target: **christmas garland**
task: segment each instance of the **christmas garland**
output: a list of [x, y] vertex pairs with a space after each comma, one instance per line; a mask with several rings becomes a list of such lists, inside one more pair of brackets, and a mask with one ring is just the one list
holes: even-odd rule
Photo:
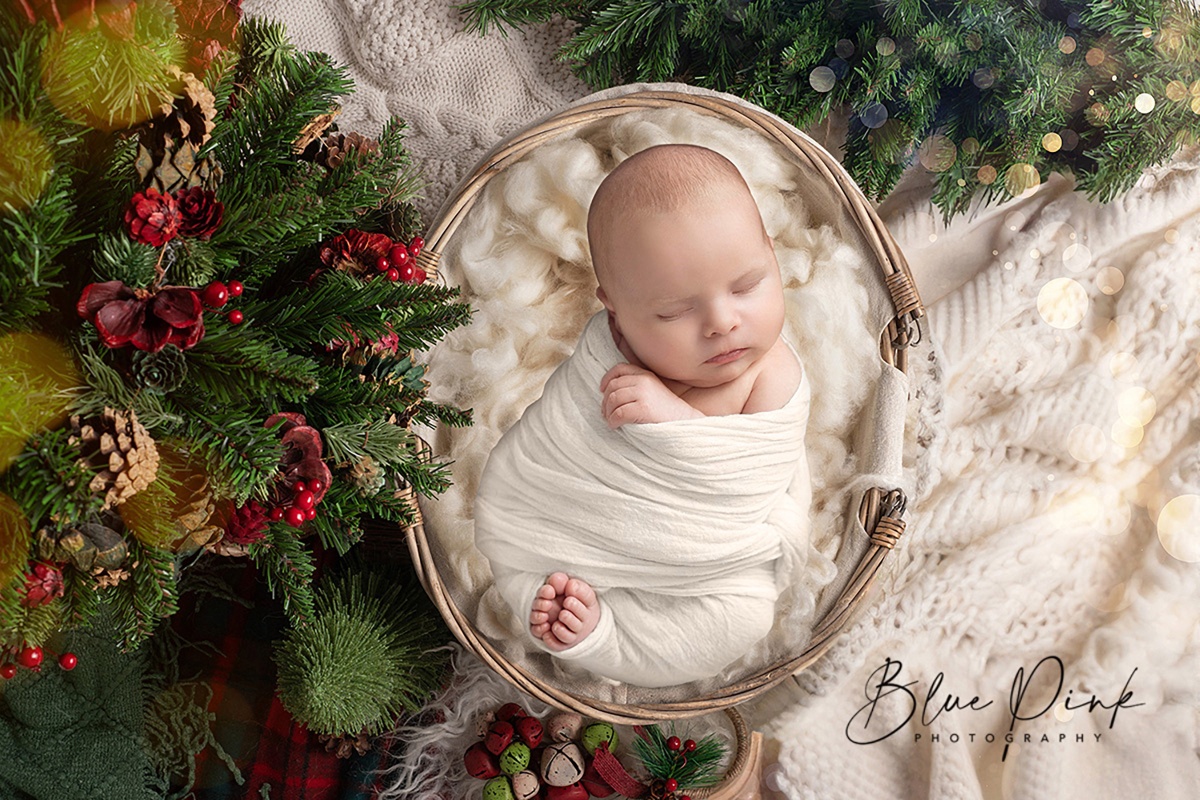
[[927, 2], [920, 0], [539, 0], [468, 0], [463, 7], [468, 24], [484, 34], [493, 27], [537, 24], [559, 14], [577, 23], [577, 30], [559, 54], [594, 89], [641, 81], [682, 81], [744, 97], [803, 129], [836, 115], [849, 119], [843, 164], [868, 195], [879, 200], [891, 192], [907, 165], [917, 162], [935, 177], [934, 201], [947, 217], [966, 210], [973, 198], [1006, 199], [1037, 187], [1051, 171], [1070, 174], [1090, 197], [1107, 201], [1131, 187], [1146, 168], [1166, 160], [1181, 143], [1195, 142], [1200, 131], [1200, 13], [1186, 0], [1090, 0]]
[[[47, 641], [58, 630], [86, 625], [105, 607], [130, 649], [176, 610], [180, 572], [198, 558], [251, 558], [297, 627], [314, 620], [314, 546], [343, 556], [362, 538], [365, 520], [409, 523], [411, 491], [435, 495], [449, 484], [443, 466], [421, 455], [409, 430], [410, 423], [468, 424], [468, 414], [427, 400], [422, 368], [411, 357], [466, 321], [470, 310], [417, 266], [419, 218], [409, 201], [420, 185], [402, 144], [402, 124], [392, 121], [376, 141], [336, 131], [337, 99], [353, 86], [326, 55], [297, 52], [277, 25], [239, 19], [238, 2], [145, 0], [118, 5], [21, 0], [0, 10], [0, 142], [0, 486], [0, 679], [43, 666]], [[74, 656], [62, 653], [61, 668], [74, 667]]]

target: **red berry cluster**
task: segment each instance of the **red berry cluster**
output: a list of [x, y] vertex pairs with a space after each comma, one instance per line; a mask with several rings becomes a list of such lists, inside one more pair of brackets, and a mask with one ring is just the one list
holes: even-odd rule
[[[677, 736], [670, 736], [665, 742], [667, 749], [677, 754], [680, 768], [687, 763], [687, 755], [696, 749], [697, 744], [693, 739], [682, 740]], [[678, 781], [674, 778], [667, 778], [663, 783], [663, 787], [667, 795], [673, 795], [678, 790]], [[691, 800], [690, 795], [680, 795], [677, 800]]]
[[[0, 678], [7, 680], [14, 678], [18, 670], [18, 665], [34, 671], [40, 672], [44, 657], [44, 652], [41, 647], [27, 646], [16, 653], [16, 663], [8, 662], [0, 665]], [[58, 657], [58, 663], [63, 670], [69, 671], [75, 668], [79, 662], [75, 653], [65, 652]]]
[[[213, 309], [221, 308], [232, 298], [240, 297], [244, 290], [244, 286], [240, 281], [231, 280], [226, 283], [219, 281], [212, 281], [204, 289], [201, 295], [201, 299], [206, 306]], [[244, 320], [244, 315], [242, 311], [234, 309], [226, 315], [229, 322], [234, 325], [240, 325]]]
[[300, 528], [305, 522], [316, 518], [317, 497], [325, 487], [321, 480], [314, 480], [307, 482], [298, 479], [292, 488], [293, 496], [290, 504], [286, 505], [280, 504], [271, 509], [269, 516], [272, 521], [284, 521], [293, 528]]
[[424, 244], [422, 237], [415, 236], [406, 244], [398, 241], [393, 243], [386, 255], [381, 255], [376, 258], [375, 266], [378, 271], [385, 274], [389, 280], [417, 284], [423, 283], [427, 278], [426, 271], [416, 265], [416, 258], [423, 248]]

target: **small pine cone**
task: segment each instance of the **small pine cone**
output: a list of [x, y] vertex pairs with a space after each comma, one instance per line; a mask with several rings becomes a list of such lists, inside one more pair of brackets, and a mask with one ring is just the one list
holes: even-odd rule
[[175, 543], [174, 547], [177, 552], [189, 553], [201, 548], [206, 548], [218, 542], [223, 534], [223, 528], [219, 525], [213, 524], [216, 504], [206, 477], [202, 475], [195, 475], [184, 481], [177, 494], [178, 498], [176, 509], [175, 527], [179, 536]]
[[341, 112], [341, 108], [335, 108], [330, 112], [319, 114], [302, 128], [298, 137], [293, 143], [293, 152], [299, 156], [302, 160], [315, 161], [319, 155], [325, 151], [325, 145], [321, 138]]
[[372, 497], [378, 494], [386, 484], [386, 474], [368, 454], [351, 467], [351, 475], [361, 495], [365, 497]]
[[[96, 567], [91, 571], [91, 575], [95, 580], [98, 588], [102, 589], [112, 587], [129, 578], [131, 574], [130, 570], [123, 567], [119, 567], [114, 569], [106, 569], [102, 567]], [[131, 565], [131, 568], [137, 568], [137, 562]]]
[[62, 563], [70, 563], [82, 571], [90, 572], [98, 568], [104, 570], [120, 568], [128, 558], [128, 547], [124, 538], [118, 531], [106, 524], [89, 522], [60, 531], [50, 528], [40, 528], [36, 535], [38, 557], [44, 560]]
[[378, 142], [355, 132], [345, 134], [333, 134], [324, 139], [325, 149], [316, 156], [317, 163], [331, 170], [341, 165], [349, 153], [356, 150], [366, 154], [378, 153], [379, 147]]
[[151, 483], [157, 476], [159, 457], [153, 440], [145, 428], [137, 420], [135, 412], [106, 408], [100, 417], [83, 420], [77, 415], [71, 417], [71, 426], [74, 434], [69, 440], [80, 448], [80, 465], [98, 470], [88, 487], [95, 493], [105, 493], [104, 510], [122, 504]]
[[340, 736], [322, 734], [318, 736], [318, 740], [324, 743], [327, 752], [335, 752], [338, 759], [347, 759], [355, 752], [359, 755], [365, 755], [370, 749], [370, 740], [365, 728], [356, 735], [345, 734]]
[[132, 371], [137, 384], [149, 392], [158, 393], [169, 393], [179, 388], [187, 377], [187, 363], [184, 354], [177, 346], [168, 345], [158, 352], [136, 351], [132, 360]]
[[196, 158], [200, 149], [210, 139], [216, 117], [215, 96], [189, 72], [181, 75], [183, 88], [172, 104], [163, 104], [160, 115], [145, 126], [139, 138], [139, 148], [135, 166], [145, 185], [166, 194], [198, 186], [214, 190], [222, 177], [221, 165], [211, 156], [201, 159]]

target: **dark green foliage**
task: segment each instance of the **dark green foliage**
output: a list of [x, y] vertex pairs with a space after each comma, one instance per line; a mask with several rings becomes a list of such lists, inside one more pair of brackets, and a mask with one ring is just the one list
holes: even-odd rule
[[[131, 410], [157, 444], [161, 458], [157, 479], [126, 504], [101, 514], [103, 499], [88, 487], [95, 470], [82, 464], [68, 427], [19, 435], [25, 446], [0, 474], [0, 489], [26, 513], [32, 532], [43, 527], [61, 531], [100, 520], [129, 545], [123, 566], [93, 574], [62, 564], [65, 596], [37, 610], [20, 606], [23, 575], [0, 586], [0, 649], [43, 640], [57, 628], [85, 625], [106, 609], [125, 647], [134, 648], [176, 609], [178, 571], [193, 558], [146, 544], [173, 546], [182, 536], [183, 497], [217, 509], [205, 525], [230, 529], [235, 510], [284, 508], [294, 499], [286, 469], [302, 457], [323, 459], [334, 476], [313, 518], [298, 530], [276, 521], [247, 552], [294, 623], [313, 620], [314, 543], [344, 555], [362, 538], [365, 518], [408, 524], [414, 514], [404, 489], [435, 493], [449, 485], [444, 465], [417, 457], [410, 421], [468, 424], [468, 413], [428, 402], [423, 369], [409, 352], [431, 346], [470, 316], [456, 289], [353, 277], [321, 262], [321, 247], [351, 227], [407, 240], [422, 229], [411, 200], [422, 184], [403, 146], [404, 123], [389, 122], [374, 149], [353, 150], [333, 169], [309, 161], [295, 145], [310, 122], [334, 112], [353, 82], [327, 55], [301, 52], [288, 43], [282, 27], [259, 20], [242, 20], [239, 52], [223, 51], [199, 78], [215, 94], [215, 127], [197, 157], [210, 161], [203, 173], [223, 205], [223, 219], [207, 239], [181, 233], [159, 248], [134, 241], [124, 220], [132, 196], [146, 187], [136, 168], [139, 142], [150, 141], [144, 128], [109, 131], [68, 120], [51, 102], [40, 79], [39, 58], [51, 34], [45, 23], [29, 27], [11, 6], [0, 8], [0, 122], [5, 154], [0, 162], [0, 263], [0, 333], [29, 329], [67, 339], [82, 385], [64, 390], [63, 405], [86, 417], [111, 409]], [[150, 353], [104, 344], [93, 323], [80, 319], [75, 306], [86, 284], [120, 280], [145, 300], [164, 287], [204, 288], [211, 281], [244, 283], [244, 294], [203, 313], [204, 335], [194, 347]], [[324, 451], [304, 453], [282, 442], [283, 431], [264, 422], [281, 411], [299, 414], [322, 435], [306, 444]], [[169, 9], [161, 30], [138, 30], [161, 50], [175, 47]], [[365, 458], [377, 465], [380, 486], [364, 492], [354, 476]], [[166, 10], [165, 0], [131, 5], [137, 26], [143, 9]], [[111, 88], [126, 106], [133, 102], [125, 84]], [[175, 472], [164, 467], [170, 454], [188, 464]], [[19, 387], [31, 382], [18, 373], [8, 384]], [[235, 309], [245, 317], [238, 325], [227, 316]], [[140, 515], [137, 509], [176, 510]]]
[[[836, 113], [850, 118], [845, 165], [867, 194], [879, 200], [893, 189], [904, 166], [916, 160], [918, 147], [936, 134], [947, 136], [957, 149], [957, 167], [937, 166], [934, 200], [947, 217], [965, 210], [975, 196], [990, 200], [1011, 196], [1004, 179], [1013, 165], [1031, 164], [1043, 178], [1052, 172], [1071, 173], [1088, 196], [1107, 201], [1129, 188], [1146, 167], [1164, 161], [1182, 141], [1195, 141], [1200, 124], [1191, 87], [1200, 77], [1200, 23], [1195, 7], [1182, 0], [1082, 0], [1047, 3], [1008, 0], [795, 2], [791, 0], [470, 0], [461, 6], [467, 23], [479, 31], [540, 23], [557, 14], [576, 21], [579, 29], [559, 54], [595, 89], [637, 81], [682, 81], [747, 98], [802, 128]], [[808, 78], [817, 67], [833, 68], [838, 78], [830, 91], [817, 91]], [[883, 103], [889, 115], [884, 127], [871, 130], [860, 115], [873, 103]], [[1144, 93], [1156, 99], [1153, 111], [1137, 111], [1135, 100]], [[1067, 140], [1061, 148], [1041, 144], [1046, 134], [1058, 134]], [[979, 169], [986, 166], [996, 169], [997, 181], [981, 180]], [[1097, 102], [1103, 106], [1102, 120], [1089, 116], [1087, 109]], [[1098, 64], [1087, 61], [1092, 50], [1105, 56]]]

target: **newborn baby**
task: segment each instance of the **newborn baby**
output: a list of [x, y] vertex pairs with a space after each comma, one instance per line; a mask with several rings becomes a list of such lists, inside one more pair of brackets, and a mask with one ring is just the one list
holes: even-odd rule
[[[543, 396], [498, 444], [484, 471], [476, 501], [476, 543], [492, 563], [497, 587], [543, 648], [608, 677], [644, 686], [668, 685], [713, 675], [771, 630], [783, 562], [793, 563], [807, 529], [807, 512], [787, 492], [797, 480], [805, 499], [808, 472], [802, 449], [809, 388], [794, 350], [782, 339], [784, 304], [779, 267], [755, 202], [735, 165], [709, 149], [686, 145], [665, 145], [641, 151], [621, 163], [599, 186], [588, 214], [588, 238], [604, 311], [591, 320], [574, 355], [552, 377]], [[494, 535], [506, 523], [497, 505], [501, 482], [520, 492], [513, 476], [521, 461], [549, 465], [555, 456], [536, 452], [539, 440], [564, 438], [564, 432], [529, 436], [530, 418], [551, 415], [560, 372], [596, 376], [571, 362], [588, 360], [608, 367], [592, 390], [599, 406], [578, 411], [599, 421], [596, 441], [581, 433], [576, 452], [550, 472], [580, 472], [563, 478], [559, 506], [578, 508], [587, 539], [562, 548], [565, 564], [536, 578], [538, 556], [547, 564], [556, 543], [572, 540], [570, 510], [560, 532], [552, 510], [532, 509], [519, 529], [544, 528], [546, 541], [519, 558], [509, 552], [522, 534]], [[605, 484], [622, 500], [629, 481], [634, 530], [623, 538], [599, 515], [613, 511], [582, 511], [590, 503], [603, 504], [587, 480]], [[614, 534], [607, 553], [593, 559], [577, 551], [603, 545]], [[754, 414], [753, 422], [714, 421], [698, 426], [695, 421]], [[695, 515], [688, 506], [709, 506], [710, 518]], [[694, 462], [708, 462], [701, 473], [689, 474]], [[659, 473], [656, 459], [674, 460]], [[723, 488], [722, 479], [749, 485]], [[692, 541], [704, 557], [687, 552]], [[650, 500], [659, 491], [669, 499]]]

